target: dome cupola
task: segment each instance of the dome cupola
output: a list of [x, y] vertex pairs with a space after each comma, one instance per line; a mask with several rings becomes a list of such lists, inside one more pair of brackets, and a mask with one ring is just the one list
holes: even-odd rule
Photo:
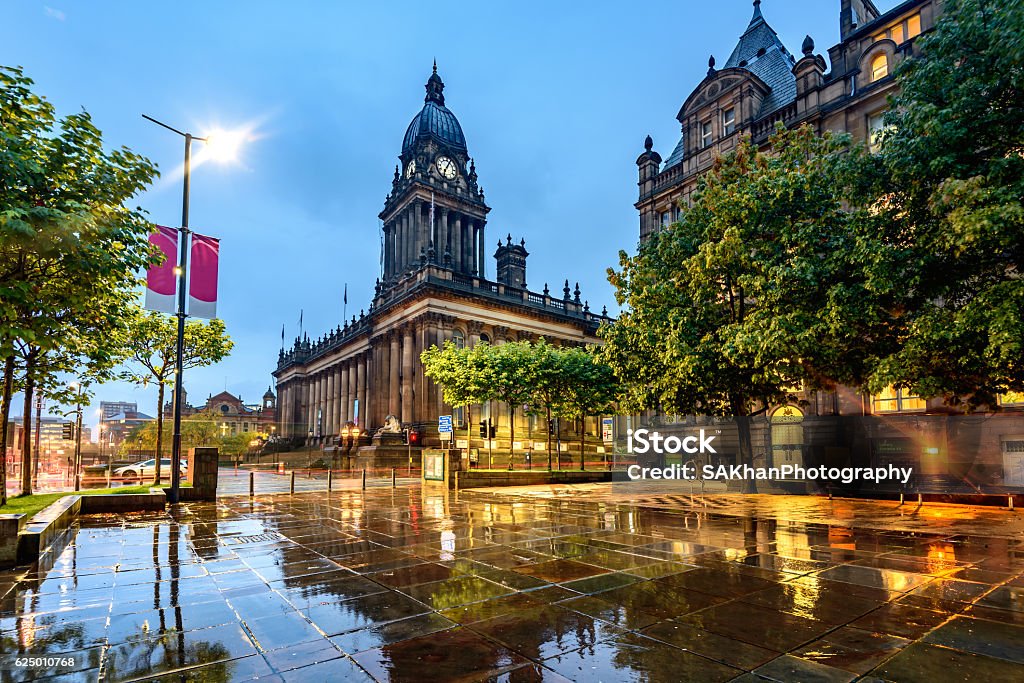
[[402, 148], [403, 155], [409, 152], [420, 138], [429, 137], [442, 144], [461, 151], [466, 151], [466, 141], [460, 124], [456, 117], [444, 104], [444, 83], [438, 74], [435, 60], [432, 73], [425, 86], [426, 90], [425, 103], [421, 111], [413, 118], [406, 131]]

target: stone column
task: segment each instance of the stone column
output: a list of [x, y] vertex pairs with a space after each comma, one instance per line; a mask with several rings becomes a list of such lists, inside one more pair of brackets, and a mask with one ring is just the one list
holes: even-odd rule
[[435, 244], [435, 262], [444, 266], [444, 255], [447, 236], [449, 212], [448, 208], [442, 207], [440, 210], [440, 218], [436, 227]]
[[336, 404], [335, 385], [335, 372], [333, 368], [327, 369], [327, 377], [326, 381], [327, 389], [327, 396], [323, 430], [325, 436], [335, 434], [334, 421], [334, 409]]
[[411, 325], [406, 325], [403, 330], [402, 349], [402, 370], [401, 419], [403, 423], [413, 421], [413, 329]]
[[482, 221], [477, 221], [474, 227], [477, 236], [476, 241], [478, 245], [477, 255], [478, 263], [477, 267], [478, 275], [482, 278], [486, 278], [486, 260], [485, 249], [486, 251], [484, 225]]
[[339, 434], [343, 424], [341, 416], [343, 407], [342, 384], [342, 373], [340, 364], [336, 364], [332, 369], [334, 380], [334, 402], [332, 414], [332, 433]]
[[318, 436], [322, 438], [325, 433], [326, 429], [327, 400], [328, 396], [327, 377], [326, 373], [321, 371], [318, 381], [319, 387], [319, 393], [318, 416], [317, 426]]
[[452, 251], [453, 267], [456, 272], [465, 272], [465, 262], [463, 258], [463, 249], [462, 228], [463, 222], [460, 215], [456, 215], [453, 233], [454, 235], [453, 240]]
[[365, 428], [365, 415], [366, 413], [364, 400], [365, 394], [365, 379], [366, 381], [364, 357], [360, 355], [354, 359], [356, 375], [356, 390], [354, 394], [354, 400], [358, 400], [358, 409], [353, 410], [354, 419], [358, 424], [361, 430]]
[[349, 393], [349, 375], [345, 363], [341, 363], [339, 368], [340, 380], [340, 386], [341, 386], [339, 398], [340, 406], [340, 417], [339, 428], [344, 426], [350, 419], [350, 404], [348, 399]]
[[392, 232], [392, 223], [389, 222], [384, 224], [384, 259], [384, 280], [388, 279], [391, 275], [391, 254]]
[[371, 427], [371, 407], [370, 386], [372, 383], [372, 362], [373, 358], [371, 350], [364, 354], [360, 369], [363, 376], [360, 382], [362, 386], [360, 395], [361, 429], [366, 430]]
[[389, 355], [388, 382], [388, 414], [400, 416], [401, 412], [401, 402], [400, 366], [401, 362], [400, 347], [400, 336], [397, 330], [391, 330], [388, 334], [388, 340], [390, 348]]
[[387, 413], [390, 389], [388, 384], [389, 362], [390, 347], [386, 336], [380, 335], [373, 342], [372, 349], [374, 361], [373, 366], [373, 380], [371, 388], [373, 408], [371, 415], [374, 425], [383, 425]]
[[348, 394], [347, 398], [348, 414], [348, 422], [354, 422], [357, 416], [355, 412], [355, 399], [357, 395], [357, 391], [358, 387], [357, 382], [356, 359], [354, 357], [349, 359], [348, 370]]
[[313, 376], [307, 379], [307, 420], [301, 435], [304, 439], [308, 438], [308, 432], [313, 429], [315, 417], [315, 395], [316, 388]]

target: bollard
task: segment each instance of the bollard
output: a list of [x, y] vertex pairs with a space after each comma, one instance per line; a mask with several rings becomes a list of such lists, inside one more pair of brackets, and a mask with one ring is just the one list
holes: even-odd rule
[[392, 468], [392, 487], [395, 488], [397, 484], [396, 472], [396, 468]]
[[293, 469], [290, 474], [290, 494], [294, 494], [295, 492], [295, 473]]
[[361, 485], [362, 489], [366, 489], [366, 469], [364, 468], [362, 469], [361, 478]]
[[327, 488], [329, 492], [332, 490], [333, 480], [333, 469], [329, 468], [328, 471], [327, 484]]
[[254, 496], [254, 471], [249, 471], [249, 496], [252, 497]]
[[1008, 507], [1010, 511], [1014, 511], [1014, 498], [1012, 495], [1008, 497]]
[[902, 491], [900, 494], [900, 500], [899, 504], [900, 506], [904, 505], [904, 494]]
[[919, 507], [923, 505], [923, 498], [922, 493], [919, 492], [918, 495], [918, 505]]

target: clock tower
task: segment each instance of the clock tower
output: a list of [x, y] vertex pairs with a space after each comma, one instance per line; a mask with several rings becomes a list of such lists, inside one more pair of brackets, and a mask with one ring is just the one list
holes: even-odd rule
[[433, 72], [427, 81], [425, 103], [408, 126], [395, 172], [392, 189], [379, 216], [384, 225], [383, 267], [384, 275], [382, 286], [386, 288], [398, 282], [406, 275], [430, 264], [452, 270], [456, 275], [486, 277], [484, 253], [486, 216], [490, 209], [485, 203], [483, 189], [478, 185], [475, 164], [470, 157], [461, 125], [453, 113], [445, 106], [444, 87], [435, 62]]

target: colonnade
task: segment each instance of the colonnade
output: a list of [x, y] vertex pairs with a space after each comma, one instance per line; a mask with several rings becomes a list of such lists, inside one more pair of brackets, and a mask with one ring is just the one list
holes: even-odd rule
[[[430, 262], [451, 268], [457, 272], [469, 275], [485, 276], [485, 219], [473, 217], [447, 207], [434, 206], [434, 222], [430, 222], [431, 206], [428, 200], [414, 199], [384, 224], [384, 274], [386, 281], [420, 265], [421, 250]], [[445, 262], [446, 252], [450, 254], [450, 263]], [[429, 252], [431, 244], [434, 250], [432, 256]]]

